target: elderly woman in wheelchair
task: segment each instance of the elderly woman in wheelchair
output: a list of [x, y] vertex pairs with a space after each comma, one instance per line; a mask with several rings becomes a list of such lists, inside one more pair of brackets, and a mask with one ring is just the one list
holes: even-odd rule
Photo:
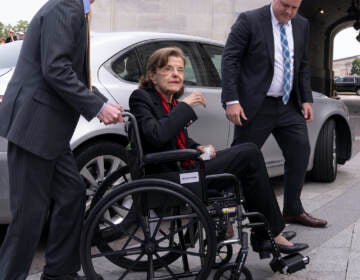
[[[164, 48], [157, 51], [149, 58], [146, 76], [141, 80], [140, 89], [134, 91], [129, 100], [130, 110], [135, 116], [138, 122], [144, 154], [168, 150], [191, 148], [203, 153], [205, 147], [188, 137], [186, 127], [197, 119], [196, 114], [192, 108], [198, 105], [207, 106], [204, 96], [198, 92], [194, 92], [180, 101], [176, 101], [183, 91], [184, 66], [185, 60], [181, 50], [176, 48]], [[255, 145], [248, 143], [223, 150], [216, 153], [213, 146], [208, 145], [211, 151], [211, 160], [205, 162], [205, 174], [213, 174], [226, 172], [236, 175], [242, 183], [246, 205], [248, 211], [257, 211], [264, 214], [269, 223], [275, 241], [281, 252], [290, 253], [307, 248], [306, 244], [293, 244], [280, 234], [284, 227], [284, 222], [268, 178], [262, 154]], [[167, 163], [159, 165], [151, 165], [147, 168], [149, 172], [159, 173], [161, 171], [166, 171], [177, 167]], [[265, 237], [259, 233], [253, 240], [254, 251], [258, 251], [263, 249], [260, 245]], [[186, 161], [181, 164], [190, 168], [191, 163]]]
[[[200, 145], [188, 136], [186, 127], [197, 119], [193, 108], [199, 105], [206, 106], [205, 97], [197, 91], [178, 101], [183, 92], [185, 57], [178, 47], [159, 49], [148, 58], [146, 73], [140, 82], [139, 89], [134, 91], [129, 100], [130, 110], [134, 117], [129, 132], [132, 148], [130, 153], [137, 155], [129, 158], [133, 181], [116, 188], [97, 203], [87, 219], [83, 233], [81, 248], [82, 262], [85, 273], [90, 276], [95, 275], [96, 258], [104, 258], [125, 269], [120, 280], [130, 273], [145, 273], [147, 279], [175, 279], [187, 277], [207, 278], [212, 267], [218, 267], [228, 262], [232, 254], [232, 244], [241, 244], [241, 249], [235, 264], [223, 265], [213, 279], [220, 279], [230, 271], [230, 279], [239, 279], [243, 275], [247, 279], [252, 279], [251, 274], [244, 265], [248, 251], [247, 234], [242, 228], [251, 228], [251, 243], [254, 251], [259, 253], [260, 258], [274, 257], [270, 264], [273, 270], [290, 273], [303, 269], [309, 260], [296, 252], [308, 248], [307, 244], [293, 243], [288, 240], [295, 236], [294, 232], [282, 232], [285, 224], [273, 191], [270, 185], [263, 157], [256, 145], [250, 143], [242, 144], [216, 152], [212, 145]], [[122, 172], [118, 171], [105, 183], [105, 187], [116, 185]], [[238, 236], [233, 240], [232, 224], [236, 219]], [[175, 264], [182, 260], [183, 271], [179, 272]], [[155, 276], [156, 271], [161, 271], [167, 275]], [[208, 160], [202, 160], [200, 154], [208, 156]], [[99, 253], [92, 253], [95, 245]], [[243, 223], [246, 217], [250, 220], [248, 224]], [[288, 255], [281, 259], [280, 252]], [[215, 253], [221, 258], [215, 260]], [[198, 271], [191, 269], [194, 264]], [[225, 249], [225, 256], [220, 256]]]

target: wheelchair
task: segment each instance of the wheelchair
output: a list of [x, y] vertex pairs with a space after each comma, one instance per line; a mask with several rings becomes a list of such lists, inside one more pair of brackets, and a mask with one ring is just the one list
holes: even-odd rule
[[[124, 112], [127, 122], [130, 146], [128, 159], [132, 181], [126, 180], [125, 175], [129, 170], [120, 169], [111, 174], [101, 185], [94, 197], [83, 228], [80, 244], [81, 263], [84, 272], [88, 279], [95, 279], [104, 272], [111, 273], [114, 279], [207, 279], [213, 269], [218, 269], [212, 279], [254, 279], [245, 264], [249, 249], [247, 228], [252, 229], [258, 227], [265, 228], [273, 249], [273, 257], [270, 263], [272, 270], [287, 274], [303, 269], [309, 262], [309, 258], [297, 253], [282, 257], [274, 241], [264, 216], [256, 212], [246, 212], [243, 207], [244, 201], [239, 182], [233, 174], [219, 174], [205, 176], [204, 165], [198, 151], [189, 149], [162, 152], [143, 155], [141, 141], [136, 120], [132, 114]], [[195, 161], [194, 169], [179, 170], [154, 174], [145, 174], [146, 165], [153, 164], [181, 162], [185, 160]], [[237, 229], [234, 237], [225, 239], [226, 228], [229, 223], [235, 224]], [[234, 261], [231, 263], [234, 244], [240, 245], [240, 249]], [[228, 187], [208, 190], [208, 185], [223, 185], [225, 181]], [[249, 222], [249, 218], [256, 218], [256, 222]]]

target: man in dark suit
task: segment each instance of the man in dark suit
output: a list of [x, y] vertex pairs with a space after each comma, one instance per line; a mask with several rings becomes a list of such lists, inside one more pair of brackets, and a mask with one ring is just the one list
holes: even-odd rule
[[306, 19], [296, 14], [302, 0], [272, 0], [271, 5], [240, 14], [231, 31], [227, 40], [223, 54], [222, 69], [223, 88], [222, 99], [228, 119], [236, 125], [234, 135], [233, 145], [245, 142], [255, 142], [260, 148], [272, 132], [283, 153], [285, 160], [285, 171], [284, 178], [285, 182], [283, 215], [287, 222], [298, 223], [308, 226], [319, 227], [326, 227], [327, 221], [313, 217], [304, 210], [300, 198], [310, 151], [306, 123], [313, 120], [312, 104], [313, 100], [310, 82], [310, 69], [308, 59], [309, 25]]
[[90, 4], [95, 0], [50, 0], [40, 9], [31, 22], [21, 50], [15, 72], [9, 84], [0, 108], [0, 135], [8, 139], [8, 160], [10, 187], [10, 205], [13, 218], [0, 251], [0, 280], [26, 279], [45, 221], [49, 220], [49, 230], [46, 251], [46, 263], [42, 279], [80, 279], [77, 273], [80, 267], [78, 247], [85, 205], [85, 186], [77, 169], [69, 144], [80, 115], [90, 120], [97, 116], [104, 124], [116, 123], [123, 121], [121, 114], [122, 108], [118, 105], [104, 103], [103, 99], [91, 91], [87, 55], [87, 22], [84, 15], [90, 10]]

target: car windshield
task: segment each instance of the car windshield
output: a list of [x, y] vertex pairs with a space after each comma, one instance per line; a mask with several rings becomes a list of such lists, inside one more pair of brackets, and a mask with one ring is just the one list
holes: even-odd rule
[[14, 42], [5, 44], [0, 46], [0, 69], [3, 68], [10, 68], [15, 66], [19, 55], [22, 44], [22, 41], [19, 40]]

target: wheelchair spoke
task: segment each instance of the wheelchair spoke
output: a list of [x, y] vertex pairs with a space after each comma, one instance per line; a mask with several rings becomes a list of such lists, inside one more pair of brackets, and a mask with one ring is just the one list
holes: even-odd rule
[[171, 238], [169, 237], [173, 237], [177, 234], [181, 232], [185, 229], [189, 227], [189, 226], [193, 226], [194, 224], [198, 222], [198, 221], [194, 220], [196, 219], [190, 219], [193, 221], [190, 223], [186, 223], [188, 224], [183, 225], [172, 231], [168, 234], [166, 235], [162, 238], [157, 240], [158, 244], [159, 243], [165, 240]]
[[139, 257], [135, 260], [133, 265], [132, 265], [124, 271], [124, 272], [119, 279], [120, 280], [120, 279], [124, 279], [124, 278], [127, 274], [133, 270], [136, 265], [144, 255], [144, 252], [143, 254], [139, 255]]
[[137, 227], [139, 226], [135, 227], [131, 234], [132, 235], [129, 235], [127, 239], [124, 243], [123, 247], [122, 247], [123, 249], [128, 246], [131, 241], [133, 240], [132, 236], [134, 236], [134, 235], [137, 231], [139, 227]]
[[148, 275], [147, 279], [153, 279], [154, 277], [154, 271], [153, 260], [153, 256], [150, 252], [150, 254], [148, 254], [148, 266], [147, 277]]
[[143, 249], [139, 247], [135, 247], [137, 248], [126, 249], [118, 250], [114, 250], [107, 252], [102, 252], [98, 254], [91, 255], [92, 258], [96, 258], [110, 256], [127, 256], [136, 255], [142, 253], [143, 256]]
[[155, 253], [156, 257], [160, 260], [160, 262], [169, 273], [172, 277], [172, 279], [179, 279], [175, 274], [165, 262], [161, 260], [161, 256], [157, 253]]
[[206, 255], [206, 253], [204, 252], [200, 253], [202, 252], [197, 253], [199, 252], [187, 251], [186, 249], [184, 250], [173, 248], [168, 248], [164, 247], [157, 250], [160, 252], [164, 252], [168, 251], [173, 252], [180, 255], [189, 255], [199, 257], [205, 257]]
[[[131, 233], [130, 234], [122, 223], [117, 225], [113, 223], [110, 220], [103, 218], [101, 221], [108, 224], [110, 228], [114, 230], [116, 232], [110, 232], [113, 234], [117, 233], [121, 233], [130, 238], [135, 240], [140, 243], [143, 243], [143, 240], [142, 240], [135, 235], [136, 231], [134, 231]], [[101, 231], [105, 231], [104, 230], [103, 228], [100, 232], [101, 234]], [[139, 227], [138, 225], [136, 229], [140, 228]]]

